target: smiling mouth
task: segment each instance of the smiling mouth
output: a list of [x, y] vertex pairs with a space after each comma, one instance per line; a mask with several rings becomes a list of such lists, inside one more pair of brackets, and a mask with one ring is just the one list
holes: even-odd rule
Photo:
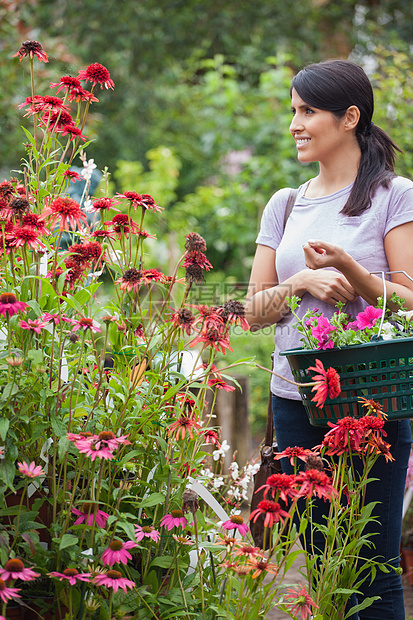
[[297, 138], [296, 141], [296, 146], [298, 147], [303, 146], [308, 143], [310, 142], [310, 138]]

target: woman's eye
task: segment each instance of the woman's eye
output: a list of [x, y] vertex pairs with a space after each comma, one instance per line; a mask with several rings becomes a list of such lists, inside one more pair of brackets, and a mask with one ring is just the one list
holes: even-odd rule
[[308, 108], [306, 110], [307, 115], [308, 114], [313, 114], [314, 112], [312, 109]]

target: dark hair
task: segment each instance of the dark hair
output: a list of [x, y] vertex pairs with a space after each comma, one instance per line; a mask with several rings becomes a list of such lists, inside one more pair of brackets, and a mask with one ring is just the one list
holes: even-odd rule
[[291, 89], [295, 89], [302, 100], [311, 106], [332, 112], [337, 118], [342, 118], [350, 106], [355, 105], [360, 111], [360, 117], [356, 130], [356, 135], [361, 151], [361, 159], [357, 175], [349, 198], [341, 213], [351, 216], [359, 215], [371, 206], [371, 200], [378, 186], [389, 187], [391, 179], [395, 177], [394, 168], [396, 151], [402, 152], [386, 133], [372, 122], [374, 107], [373, 89], [367, 75], [359, 65], [345, 60], [330, 60], [306, 66], [292, 80]]

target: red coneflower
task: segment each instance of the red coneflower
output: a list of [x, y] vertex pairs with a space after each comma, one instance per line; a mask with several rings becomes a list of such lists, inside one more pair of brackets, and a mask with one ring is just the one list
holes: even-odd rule
[[192, 330], [193, 324], [195, 320], [195, 316], [193, 314], [189, 309], [185, 308], [181, 308], [176, 311], [172, 314], [170, 321], [172, 321], [175, 327], [180, 329], [188, 335], [190, 335]]
[[69, 91], [68, 100], [72, 102], [87, 101], [91, 103], [99, 101], [97, 97], [91, 92], [82, 88], [81, 89], [73, 88]]
[[310, 367], [307, 369], [320, 373], [313, 376], [313, 380], [316, 381], [316, 385], [311, 390], [317, 392], [311, 402], [315, 402], [317, 407], [322, 408], [327, 397], [334, 399], [338, 397], [341, 391], [340, 381], [340, 377], [336, 370], [331, 367], [326, 370], [322, 362], [318, 359], [316, 359], [316, 367]]
[[333, 496], [338, 494], [338, 492], [333, 486], [331, 480], [326, 473], [317, 469], [310, 469], [299, 473], [297, 476], [297, 484], [301, 485], [299, 492], [301, 496], [311, 497], [312, 495], [316, 495], [320, 498], [331, 500]]
[[106, 89], [114, 89], [114, 83], [110, 76], [108, 69], [102, 65], [98, 63], [93, 63], [84, 70], [79, 71], [79, 75], [77, 76], [79, 80], [91, 81], [93, 85], [100, 84], [101, 90], [104, 85]]
[[301, 448], [303, 447], [294, 446], [296, 447], [287, 447], [284, 451], [277, 453], [274, 457], [275, 460], [279, 460], [281, 458], [289, 458], [292, 466], [296, 465], [296, 458], [306, 462], [307, 456], [313, 454], [312, 450]]
[[364, 431], [359, 419], [348, 416], [338, 420], [336, 424], [329, 422], [327, 423], [332, 429], [326, 433], [323, 442], [323, 446], [326, 439], [331, 438], [334, 446], [343, 445], [354, 451], [359, 452], [361, 448], [361, 444], [364, 438]]
[[26, 245], [30, 248], [36, 251], [46, 251], [46, 246], [38, 239], [39, 231], [31, 226], [15, 226], [13, 230], [13, 237], [10, 241], [10, 247], [22, 247]]
[[135, 268], [131, 268], [126, 270], [122, 276], [122, 277], [115, 281], [115, 284], [119, 284], [120, 289], [128, 292], [132, 291], [138, 292], [143, 280], [142, 274], [141, 270]]
[[229, 340], [223, 329], [216, 327], [209, 327], [201, 332], [190, 344], [190, 348], [194, 346], [198, 343], [204, 343], [206, 347], [208, 345], [213, 347], [218, 352], [222, 351], [223, 354], [225, 354], [225, 349], [232, 351]]
[[250, 518], [254, 523], [261, 515], [265, 515], [264, 522], [264, 527], [272, 527], [274, 523], [280, 522], [285, 523], [283, 518], [291, 518], [291, 515], [283, 509], [279, 503], [269, 500], [263, 500], [257, 504], [257, 508], [250, 514]]
[[75, 200], [69, 197], [58, 197], [53, 200], [49, 207], [46, 208], [42, 215], [43, 218], [51, 215], [52, 217], [50, 225], [53, 229], [59, 219], [60, 219], [60, 230], [69, 231], [69, 223], [74, 228], [83, 221], [87, 226], [87, 219], [80, 206]]
[[249, 569], [254, 571], [251, 576], [254, 579], [261, 576], [264, 573], [271, 573], [277, 575], [280, 568], [275, 564], [270, 562], [265, 558], [255, 558], [248, 561], [248, 565], [252, 568]]
[[44, 221], [42, 217], [34, 213], [30, 212], [23, 215], [22, 220], [22, 225], [26, 227], [30, 227], [36, 230], [40, 233], [45, 234], [50, 234], [50, 231], [46, 227]]
[[35, 55], [39, 61], [48, 62], [48, 56], [39, 42], [34, 40], [27, 40], [22, 43], [19, 51], [12, 57], [19, 57], [20, 62], [25, 56], [29, 56], [32, 60]]
[[200, 425], [193, 417], [189, 416], [181, 415], [168, 429], [168, 435], [172, 435], [176, 432], [175, 436], [175, 440], [185, 439], [186, 431], [192, 440], [193, 438], [193, 434], [192, 429], [194, 429], [196, 435], [198, 430], [201, 428]]
[[9, 204], [9, 208], [15, 216], [20, 216], [30, 209], [30, 203], [28, 199], [24, 197], [15, 197], [10, 200]]
[[43, 115], [41, 119], [41, 123], [49, 129], [57, 133], [61, 131], [64, 126], [70, 125], [74, 125], [74, 121], [69, 112], [64, 111], [63, 109], [58, 112], [47, 112]]
[[224, 320], [226, 322], [237, 325], [239, 323], [244, 331], [248, 331], [250, 327], [245, 317], [245, 309], [242, 303], [235, 300], [230, 300], [222, 305], [223, 306], [218, 307], [216, 311]]
[[317, 608], [319, 607], [312, 599], [308, 593], [305, 586], [298, 584], [297, 588], [287, 588], [287, 593], [284, 597], [290, 612], [296, 619], [299, 612], [301, 616], [301, 620], [306, 620], [312, 618], [312, 607]]
[[74, 182], [75, 182], [78, 180], [82, 180], [82, 177], [76, 172], [72, 170], [66, 170], [63, 174], [65, 177]]
[[101, 212], [107, 210], [112, 209], [114, 204], [118, 204], [114, 200], [108, 197], [103, 197], [93, 201], [92, 206], [93, 210], [97, 212]]
[[83, 89], [79, 79], [71, 76], [62, 76], [58, 83], [50, 83], [50, 88], [57, 88], [56, 95], [61, 90], [67, 89], [65, 90], [67, 91], [71, 89]]
[[63, 126], [61, 132], [62, 130], [62, 136], [69, 135], [71, 141], [77, 138], [79, 138], [83, 141], [85, 142], [87, 138], [88, 137], [84, 136], [79, 128], [72, 124], [68, 124]]
[[184, 269], [194, 265], [201, 268], [207, 270], [205, 271], [209, 271], [212, 269], [212, 265], [203, 253], [198, 251], [191, 251], [186, 254], [185, 259], [183, 265]]
[[164, 274], [156, 269], [144, 269], [146, 270], [141, 270], [141, 275], [142, 279], [145, 284], [149, 284], [154, 281], [160, 282], [164, 282], [165, 278]]
[[1, 197], [7, 200], [7, 202], [9, 201], [11, 197], [15, 195], [15, 190], [13, 185], [9, 181], [5, 180], [4, 181], [0, 183], [0, 197]]
[[203, 237], [195, 232], [193, 232], [186, 235], [185, 249], [189, 252], [204, 252], [208, 249], [205, 241]]
[[264, 489], [264, 500], [269, 492], [271, 492], [273, 498], [278, 495], [284, 502], [288, 502], [288, 498], [294, 498], [297, 494], [296, 485], [297, 483], [296, 476], [282, 473], [280, 474], [273, 474], [267, 478], [266, 484], [258, 488], [256, 492]]
[[210, 443], [217, 446], [217, 448], [220, 448], [221, 446], [218, 435], [215, 430], [210, 429], [206, 429], [203, 433], [205, 439], [205, 443], [208, 444]]

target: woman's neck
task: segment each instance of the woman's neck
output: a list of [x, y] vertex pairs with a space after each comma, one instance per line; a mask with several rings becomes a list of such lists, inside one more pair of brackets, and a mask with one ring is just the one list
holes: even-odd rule
[[361, 154], [360, 149], [353, 149], [344, 157], [342, 156], [327, 163], [319, 162], [319, 174], [313, 179], [310, 182], [306, 192], [306, 197], [320, 197], [332, 194], [348, 186], [353, 183], [357, 175], [360, 161]]

